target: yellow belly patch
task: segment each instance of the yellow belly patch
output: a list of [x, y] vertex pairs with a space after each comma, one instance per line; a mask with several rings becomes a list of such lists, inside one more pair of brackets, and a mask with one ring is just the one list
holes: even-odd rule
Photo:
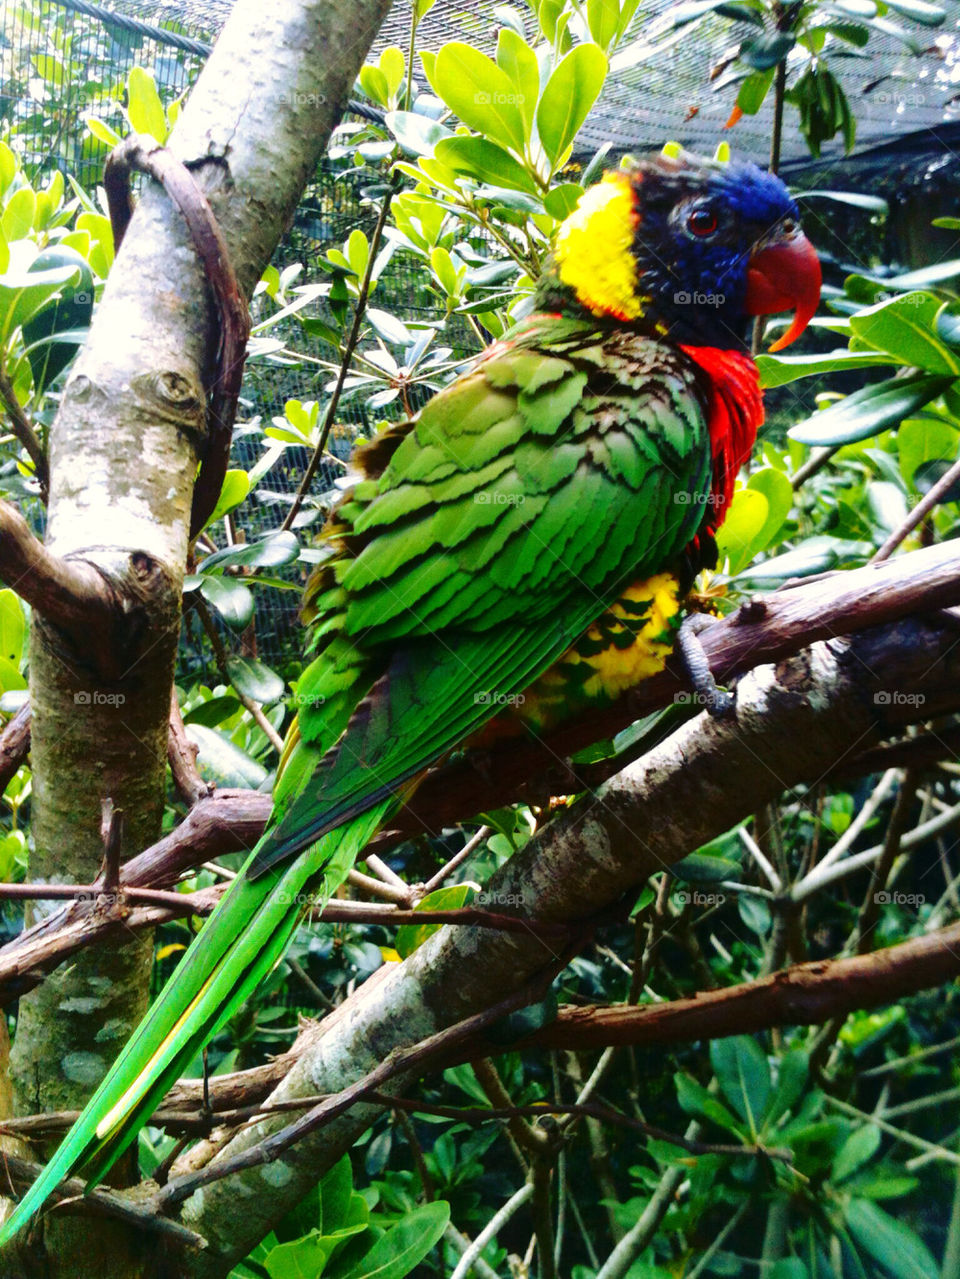
[[553, 726], [591, 703], [611, 701], [630, 688], [663, 670], [673, 647], [673, 638], [678, 625], [681, 603], [679, 582], [672, 574], [662, 573], [631, 585], [621, 596], [547, 672], [526, 690], [515, 711], [521, 720], [539, 729]]

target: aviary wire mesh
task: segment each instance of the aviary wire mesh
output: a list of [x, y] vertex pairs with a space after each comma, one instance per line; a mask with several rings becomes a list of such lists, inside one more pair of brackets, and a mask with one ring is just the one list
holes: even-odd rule
[[[0, 0], [0, 115], [31, 172], [62, 166], [89, 190], [98, 182], [106, 149], [84, 134], [82, 114], [115, 111], [119, 91], [134, 64], [152, 68], [160, 91], [171, 99], [190, 86], [232, 8], [231, 0], [116, 0], [108, 5], [81, 0]], [[668, 137], [699, 151], [712, 152], [723, 133], [735, 91], [714, 92], [710, 72], [728, 53], [735, 36], [727, 19], [712, 17], [693, 31], [683, 28], [669, 49], [652, 59], [647, 56], [650, 33], [667, 28], [669, 4], [656, 0], [641, 6], [603, 95], [580, 133], [576, 158], [583, 160], [609, 140], [613, 155], [659, 147]], [[882, 176], [891, 141], [906, 151], [927, 149], [956, 162], [960, 144], [960, 4], [947, 0], [949, 21], [936, 31], [915, 28], [926, 47], [921, 57], [910, 53], [893, 35], [872, 37], [869, 61], [851, 57], [844, 70], [844, 84], [858, 119], [857, 152], [880, 148], [874, 174]], [[314, 264], [328, 244], [341, 243], [355, 226], [370, 233], [376, 213], [362, 201], [363, 173], [341, 177], [327, 161], [304, 195], [295, 223], [274, 259], [279, 266], [302, 261], [304, 282], [321, 277]], [[279, 366], [259, 361], [248, 366], [241, 414], [269, 421], [291, 397], [324, 402], [328, 374], [311, 365]], [[420, 26], [418, 45], [434, 49], [450, 39], [467, 39], [492, 51], [497, 31], [496, 7], [487, 0], [438, 0]], [[270, 663], [300, 651], [295, 598], [290, 592], [257, 591], [256, 635], [259, 655]], [[307, 459], [305, 451], [290, 448], [271, 470], [254, 505], [244, 508], [244, 531], [248, 539], [280, 523]], [[424, 289], [423, 275], [399, 253], [381, 279], [376, 303], [406, 319], [437, 318], [439, 312]], [[772, 131], [769, 107], [742, 121], [730, 139], [738, 153], [765, 163]], [[373, 57], [387, 44], [407, 45], [410, 6], [404, 0], [394, 6], [375, 43]], [[370, 425], [357, 398], [342, 405], [339, 451], [349, 451], [350, 426]], [[791, 171], [806, 163], [806, 147], [796, 130], [786, 130], [783, 155]], [[257, 436], [238, 434], [235, 464], [250, 466], [259, 450]], [[60, 83], [50, 87], [51, 57], [64, 63]], [[319, 340], [314, 349], [298, 330], [296, 347], [324, 356]], [[827, 167], [840, 156], [839, 143], [823, 148]], [[331, 473], [318, 477], [318, 490], [330, 482]], [[343, 21], [350, 22], [350, 3], [344, 0]]]

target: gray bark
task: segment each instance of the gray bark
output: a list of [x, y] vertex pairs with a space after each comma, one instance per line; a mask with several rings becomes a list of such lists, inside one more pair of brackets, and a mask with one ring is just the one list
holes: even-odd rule
[[[95, 566], [118, 598], [117, 624], [84, 640], [61, 629], [56, 616], [35, 616], [31, 644], [32, 763], [34, 780], [32, 877], [62, 882], [90, 882], [102, 859], [101, 802], [106, 795], [126, 814], [125, 854], [155, 842], [162, 814], [170, 691], [177, 643], [192, 487], [205, 430], [203, 372], [215, 330], [207, 289], [181, 219], [160, 189], [148, 184], [111, 275], [87, 345], [72, 371], [50, 439], [51, 484], [47, 546], [57, 555]], [[388, 0], [357, 0], [347, 10], [336, 0], [240, 0], [187, 104], [170, 144], [179, 158], [191, 164], [220, 222], [242, 287], [249, 296], [314, 170], [367, 49], [389, 6]], [[152, 950], [149, 934], [125, 944], [104, 946], [75, 958], [22, 1000], [10, 1070], [18, 1113], [81, 1105], [146, 1009]], [[152, 1274], [152, 1254], [122, 1226], [87, 1227], [55, 1216], [43, 1226], [43, 1240], [23, 1252], [19, 1266], [52, 1279]]]

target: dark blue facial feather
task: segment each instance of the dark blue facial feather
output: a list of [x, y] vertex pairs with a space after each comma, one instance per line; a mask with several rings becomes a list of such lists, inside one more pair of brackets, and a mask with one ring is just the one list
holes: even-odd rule
[[[637, 165], [635, 187], [642, 216], [633, 245], [638, 264], [638, 291], [651, 298], [650, 312], [668, 326], [671, 341], [738, 348], [744, 344], [750, 319], [744, 312], [748, 261], [754, 246], [787, 218], [799, 223], [799, 212], [782, 181], [751, 164], [734, 163], [668, 169], [656, 160]], [[714, 214], [717, 225], [713, 233], [697, 236], [688, 228], [689, 213], [696, 209]]]

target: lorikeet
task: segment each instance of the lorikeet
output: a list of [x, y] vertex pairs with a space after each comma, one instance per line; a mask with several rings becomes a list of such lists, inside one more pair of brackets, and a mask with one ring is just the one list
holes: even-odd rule
[[388, 429], [359, 454], [364, 475], [336, 511], [328, 534], [330, 554], [309, 585], [306, 606], [315, 658], [298, 683], [298, 720], [287, 741], [268, 830], [61, 1146], [1, 1233], [6, 1240], [36, 1211], [59, 1180], [82, 1167], [96, 1184], [139, 1132], [168, 1086], [280, 960], [308, 902], [320, 901], [338, 886], [377, 829], [399, 807], [425, 769], [507, 712], [536, 731], [588, 703], [609, 699], [664, 665], [691, 577], [705, 562], [763, 415], [756, 368], [745, 347], [750, 316], [796, 309], [778, 348], [795, 339], [819, 301], [820, 264], [799, 226], [798, 210], [781, 181], [750, 165], [707, 161], [682, 154], [630, 163], [587, 190], [561, 227], [532, 312], [409, 423]]

